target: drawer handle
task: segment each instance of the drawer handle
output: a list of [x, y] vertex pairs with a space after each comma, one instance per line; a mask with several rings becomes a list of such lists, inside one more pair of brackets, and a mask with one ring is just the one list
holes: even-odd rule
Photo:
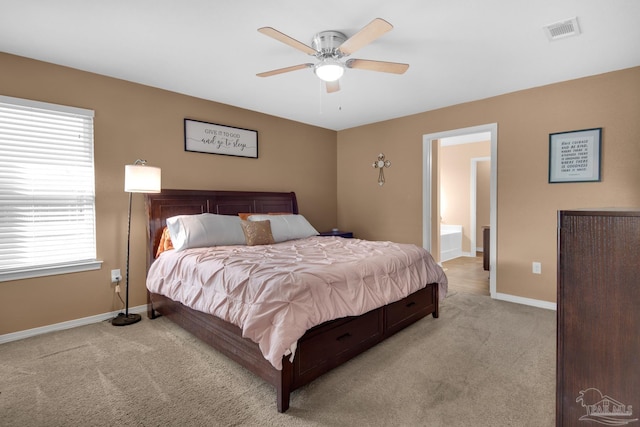
[[409, 308], [417, 304], [415, 303], [417, 302], [412, 301], [407, 304], [406, 305], [407, 308]]
[[351, 337], [351, 335], [350, 333], [346, 333], [336, 338], [337, 341], [342, 341]]

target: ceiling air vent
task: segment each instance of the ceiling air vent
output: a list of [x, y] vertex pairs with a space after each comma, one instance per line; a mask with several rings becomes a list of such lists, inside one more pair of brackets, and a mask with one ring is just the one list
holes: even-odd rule
[[569, 19], [550, 24], [543, 27], [544, 30], [549, 40], [551, 41], [578, 35], [580, 34], [580, 30], [578, 24], [577, 17]]

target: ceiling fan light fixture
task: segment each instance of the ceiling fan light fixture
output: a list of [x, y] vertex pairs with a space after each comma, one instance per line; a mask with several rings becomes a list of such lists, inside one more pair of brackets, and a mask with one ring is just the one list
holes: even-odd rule
[[337, 80], [341, 78], [344, 73], [344, 65], [340, 62], [334, 59], [330, 58], [326, 58], [314, 66], [314, 71], [317, 76], [322, 80], [326, 82], [332, 82]]
[[314, 57], [318, 61], [315, 65], [311, 63], [306, 63], [273, 70], [256, 74], [259, 77], [267, 77], [312, 67], [317, 77], [323, 81], [326, 93], [333, 93], [340, 90], [339, 80], [345, 72], [346, 68], [398, 74], [403, 74], [409, 68], [409, 64], [359, 59], [342, 60], [375, 40], [394, 27], [382, 18], [376, 18], [349, 38], [342, 32], [331, 30], [319, 32], [312, 38], [311, 47], [271, 27], [263, 27], [258, 29], [259, 32], [278, 41]]

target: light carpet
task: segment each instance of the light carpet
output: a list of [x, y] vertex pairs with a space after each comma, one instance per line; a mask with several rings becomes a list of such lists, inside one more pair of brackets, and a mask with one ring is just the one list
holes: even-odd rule
[[282, 415], [276, 411], [274, 388], [162, 317], [126, 327], [115, 327], [105, 322], [52, 333], [0, 345], [0, 426], [393, 426], [553, 426], [555, 418], [555, 312], [463, 293], [451, 293], [442, 304], [439, 319], [427, 317], [345, 364], [292, 393], [290, 409]]

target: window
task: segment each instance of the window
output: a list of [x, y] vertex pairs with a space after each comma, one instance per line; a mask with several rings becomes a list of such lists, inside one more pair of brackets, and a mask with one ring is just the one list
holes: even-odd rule
[[93, 111], [8, 97], [0, 96], [0, 281], [72, 272], [100, 268], [100, 262], [96, 260], [95, 221], [95, 186], [93, 158]]

